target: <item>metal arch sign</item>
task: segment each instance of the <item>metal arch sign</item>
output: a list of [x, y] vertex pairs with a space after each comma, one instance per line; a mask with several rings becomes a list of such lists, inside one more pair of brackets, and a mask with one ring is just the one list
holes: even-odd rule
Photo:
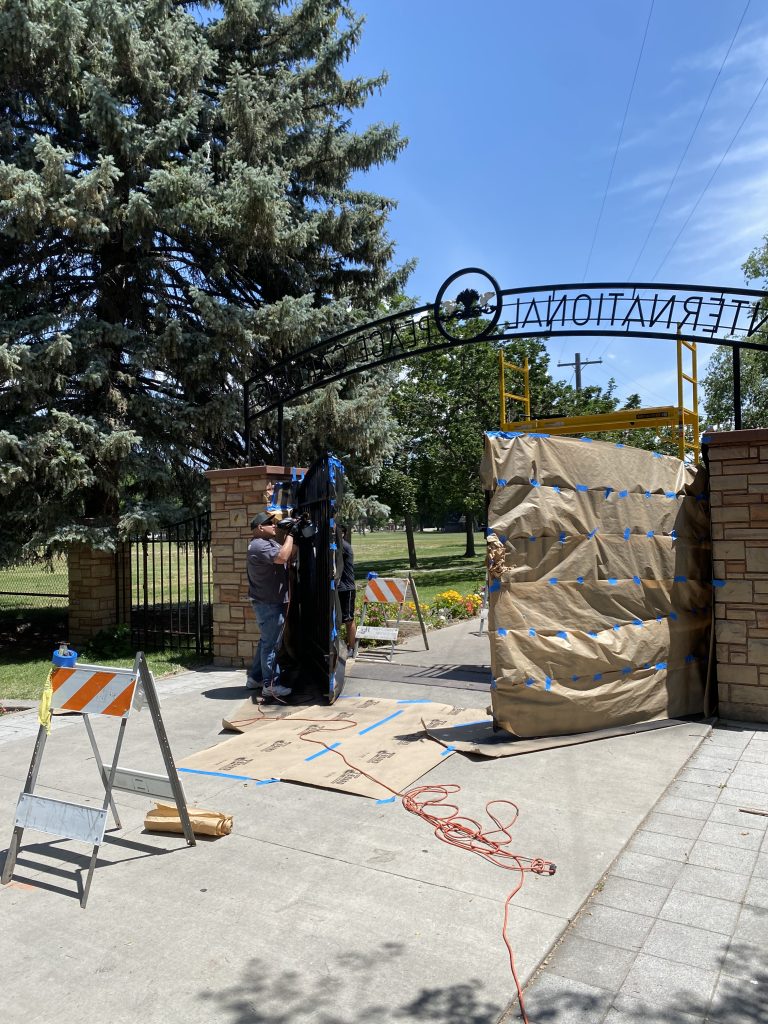
[[481, 341], [502, 342], [526, 337], [603, 336], [675, 340], [681, 332], [688, 340], [731, 347], [736, 357], [740, 349], [768, 350], [768, 292], [754, 289], [680, 284], [610, 282], [546, 285], [502, 290], [490, 273], [470, 266], [451, 275], [440, 288], [434, 302], [398, 312], [346, 330], [282, 360], [266, 373], [251, 378], [245, 385], [246, 438], [250, 439], [250, 424], [256, 418], [292, 400], [335, 381], [384, 364], [429, 352]]

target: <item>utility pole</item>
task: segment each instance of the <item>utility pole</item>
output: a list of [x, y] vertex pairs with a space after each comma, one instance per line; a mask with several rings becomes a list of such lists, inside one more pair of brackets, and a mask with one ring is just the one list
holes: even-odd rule
[[583, 366], [602, 363], [602, 359], [592, 360], [582, 360], [579, 352], [575, 352], [575, 362], [567, 363], [558, 362], [558, 367], [575, 367], [575, 373], [576, 390], [579, 394], [582, 389], [582, 383], [581, 370]]

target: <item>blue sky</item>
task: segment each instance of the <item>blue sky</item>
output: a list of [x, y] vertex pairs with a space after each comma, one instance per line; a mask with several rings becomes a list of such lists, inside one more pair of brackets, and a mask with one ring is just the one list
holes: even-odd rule
[[[407, 291], [428, 302], [447, 275], [464, 266], [483, 266], [505, 287], [586, 281], [649, 281], [739, 286], [745, 282], [740, 264], [768, 232], [768, 7], [760, 0], [555, 0], [523, 3], [507, 0], [352, 0], [354, 9], [367, 18], [363, 39], [347, 70], [369, 76], [386, 69], [391, 80], [354, 121], [357, 128], [373, 121], [397, 122], [411, 143], [398, 161], [365, 175], [358, 183], [400, 201], [389, 225], [401, 261], [413, 256], [420, 260]], [[646, 405], [674, 403], [676, 396], [674, 346], [662, 341], [583, 339], [552, 341], [552, 362], [571, 361], [575, 350], [604, 363], [584, 369], [584, 384], [618, 381], [620, 398], [638, 390]], [[573, 371], [553, 367], [555, 374], [569, 380]], [[703, 364], [712, 349], [699, 347]]]

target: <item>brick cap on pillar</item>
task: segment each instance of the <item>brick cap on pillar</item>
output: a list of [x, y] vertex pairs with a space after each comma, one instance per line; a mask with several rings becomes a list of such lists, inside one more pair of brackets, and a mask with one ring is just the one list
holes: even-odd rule
[[228, 469], [208, 470], [204, 474], [211, 482], [224, 481], [235, 477], [239, 477], [278, 476], [290, 475], [293, 468], [300, 473], [307, 472], [303, 467], [289, 467], [269, 465], [260, 465], [258, 466], [245, 466]]
[[742, 430], [720, 431], [705, 434], [702, 438], [703, 443], [709, 446], [724, 445], [768, 444], [768, 427]]

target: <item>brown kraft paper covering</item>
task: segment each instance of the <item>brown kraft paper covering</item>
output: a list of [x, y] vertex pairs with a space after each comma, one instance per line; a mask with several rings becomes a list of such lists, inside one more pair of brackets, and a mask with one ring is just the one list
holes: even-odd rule
[[491, 570], [489, 632], [493, 678], [492, 707], [497, 723], [518, 737], [555, 736], [702, 712], [711, 611], [711, 578], [706, 473], [670, 457], [596, 441], [528, 435], [487, 435], [481, 476], [490, 490], [488, 553]]

